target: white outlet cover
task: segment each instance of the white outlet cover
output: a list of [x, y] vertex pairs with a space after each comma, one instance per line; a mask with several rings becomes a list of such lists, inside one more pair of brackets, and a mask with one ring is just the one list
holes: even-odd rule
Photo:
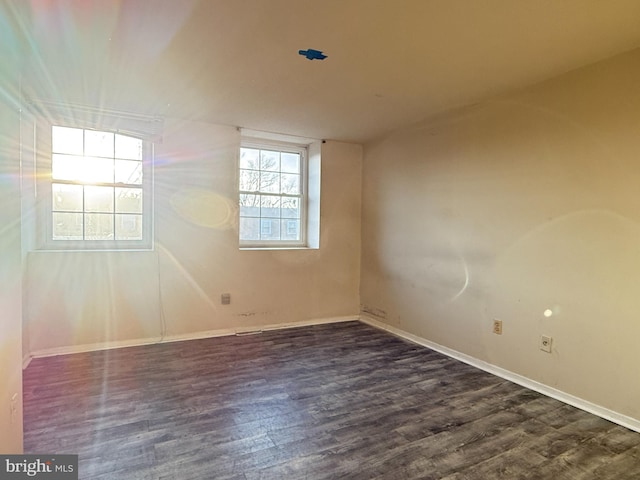
[[552, 349], [552, 337], [546, 335], [542, 335], [540, 339], [540, 350], [545, 351], [543, 352], [551, 353]]

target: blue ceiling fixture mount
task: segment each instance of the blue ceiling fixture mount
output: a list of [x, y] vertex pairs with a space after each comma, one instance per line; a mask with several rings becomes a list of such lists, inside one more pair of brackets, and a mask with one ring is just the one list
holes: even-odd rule
[[299, 50], [299, 55], [301, 55], [305, 57], [309, 60], [324, 60], [328, 56], [324, 54], [321, 51], [313, 49], [308, 49], [306, 50]]

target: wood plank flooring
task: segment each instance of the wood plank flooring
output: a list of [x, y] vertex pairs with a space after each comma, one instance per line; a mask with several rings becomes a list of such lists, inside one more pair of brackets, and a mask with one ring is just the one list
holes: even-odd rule
[[351, 322], [265, 332], [249, 336], [216, 338], [34, 359], [24, 373], [25, 453], [79, 453], [80, 479], [227, 480], [279, 479], [444, 479], [448, 480], [535, 479], [569, 480], [640, 479], [640, 435], [604, 420], [358, 322]]

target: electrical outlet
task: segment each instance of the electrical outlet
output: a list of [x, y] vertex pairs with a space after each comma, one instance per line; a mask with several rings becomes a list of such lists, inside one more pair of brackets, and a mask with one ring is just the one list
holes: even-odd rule
[[230, 293], [225, 293], [221, 294], [221, 304], [224, 305], [229, 305], [231, 302], [231, 297]]
[[545, 351], [543, 352], [551, 353], [552, 349], [552, 337], [544, 335], [542, 335], [540, 341], [540, 350]]
[[493, 333], [496, 334], [501, 335], [502, 333], [502, 320], [496, 319], [494, 319], [493, 322]]

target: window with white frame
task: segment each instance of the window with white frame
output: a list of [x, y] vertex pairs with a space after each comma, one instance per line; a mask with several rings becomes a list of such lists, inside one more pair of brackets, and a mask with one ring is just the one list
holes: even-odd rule
[[241, 247], [296, 247], [305, 246], [306, 238], [306, 209], [307, 147], [293, 144], [262, 142], [244, 139], [240, 148], [239, 171], [239, 238]]
[[113, 132], [57, 125], [50, 126], [50, 161], [49, 166], [50, 178], [47, 208], [47, 246], [53, 248], [105, 249], [134, 248], [149, 248], [151, 244], [151, 144], [142, 139]]

